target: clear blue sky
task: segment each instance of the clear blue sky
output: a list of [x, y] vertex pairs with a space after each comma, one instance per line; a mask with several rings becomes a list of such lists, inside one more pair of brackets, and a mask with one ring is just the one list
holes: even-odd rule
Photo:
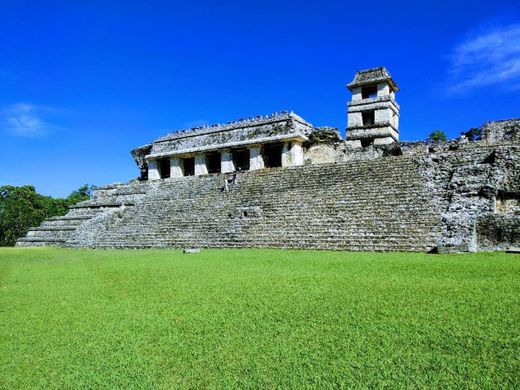
[[84, 183], [100, 185], [129, 180], [139, 174], [128, 151], [169, 131], [206, 123], [216, 123], [283, 110], [293, 110], [315, 125], [330, 125], [346, 130], [346, 103], [350, 96], [345, 87], [358, 69], [386, 65], [401, 89], [396, 98], [401, 106], [401, 140], [424, 139], [434, 129], [441, 128], [451, 137], [486, 121], [520, 116], [520, 1], [479, 1], [301, 1], [164, 1], [0, 1], [0, 184], [34, 184], [40, 193], [62, 197]]

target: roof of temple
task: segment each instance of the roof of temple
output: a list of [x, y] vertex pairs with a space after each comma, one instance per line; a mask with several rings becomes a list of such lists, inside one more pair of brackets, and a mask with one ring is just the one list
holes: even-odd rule
[[377, 67], [359, 71], [357, 71], [355, 76], [352, 82], [346, 85], [351, 90], [354, 88], [364, 85], [371, 84], [383, 81], [386, 81], [390, 84], [394, 91], [400, 91], [397, 85], [385, 67]]
[[295, 139], [306, 140], [314, 126], [292, 112], [281, 112], [265, 116], [260, 116], [238, 120], [222, 124], [218, 124], [176, 131], [155, 140], [151, 145], [151, 149], [146, 158], [158, 158], [167, 156], [193, 153], [270, 142]]

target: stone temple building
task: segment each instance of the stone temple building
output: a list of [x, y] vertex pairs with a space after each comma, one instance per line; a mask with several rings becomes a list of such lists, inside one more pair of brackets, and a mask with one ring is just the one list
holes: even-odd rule
[[314, 127], [293, 113], [281, 113], [265, 117], [253, 118], [226, 124], [172, 133], [156, 140], [151, 144], [140, 147], [132, 152], [140, 168], [142, 179], [155, 180], [240, 171], [252, 171], [266, 168], [285, 167], [302, 165], [304, 161], [303, 144], [309, 140], [308, 136]]
[[520, 119], [489, 122], [477, 130], [475, 139], [464, 137], [442, 143], [399, 141], [399, 106], [396, 101], [398, 86], [384, 66], [357, 72], [347, 87], [352, 93], [347, 108], [348, 125], [345, 140], [335, 128], [314, 126], [294, 113], [285, 112], [174, 132], [135, 149], [131, 152], [139, 170], [139, 177], [125, 184], [114, 184], [97, 189], [91, 199], [73, 206], [67, 215], [48, 219], [16, 242], [20, 246], [42, 246], [51, 245], [100, 248], [195, 247], [261, 247], [335, 249], [344, 250], [463, 252], [482, 250], [502, 250], [512, 246], [520, 246]]

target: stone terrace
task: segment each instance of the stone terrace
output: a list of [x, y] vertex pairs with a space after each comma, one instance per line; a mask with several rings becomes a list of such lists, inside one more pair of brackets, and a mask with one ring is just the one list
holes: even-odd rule
[[65, 246], [78, 247], [264, 247], [317, 248], [359, 250], [390, 250], [423, 251], [433, 249], [441, 232], [439, 212], [432, 204], [426, 183], [413, 158], [393, 157], [378, 160], [284, 168], [276, 168], [239, 174], [238, 188], [222, 192], [224, 174], [163, 180], [148, 183], [147, 193], [132, 206], [112, 212], [106, 212], [84, 223], [69, 236]]

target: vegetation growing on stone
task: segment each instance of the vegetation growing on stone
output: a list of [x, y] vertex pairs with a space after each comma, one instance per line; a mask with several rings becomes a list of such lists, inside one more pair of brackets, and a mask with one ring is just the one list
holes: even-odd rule
[[331, 127], [320, 127], [318, 128], [314, 128], [312, 132], [309, 135], [309, 143], [308, 141], [309, 146], [321, 144], [332, 145], [336, 145], [342, 142], [342, 139], [338, 129]]
[[447, 137], [444, 131], [440, 130], [441, 129], [436, 129], [430, 133], [427, 140], [434, 143], [445, 142], [447, 141]]
[[462, 135], [466, 137], [468, 140], [472, 141], [481, 140], [482, 138], [482, 129], [480, 128], [472, 128], [467, 131], [463, 132], [462, 131]]

